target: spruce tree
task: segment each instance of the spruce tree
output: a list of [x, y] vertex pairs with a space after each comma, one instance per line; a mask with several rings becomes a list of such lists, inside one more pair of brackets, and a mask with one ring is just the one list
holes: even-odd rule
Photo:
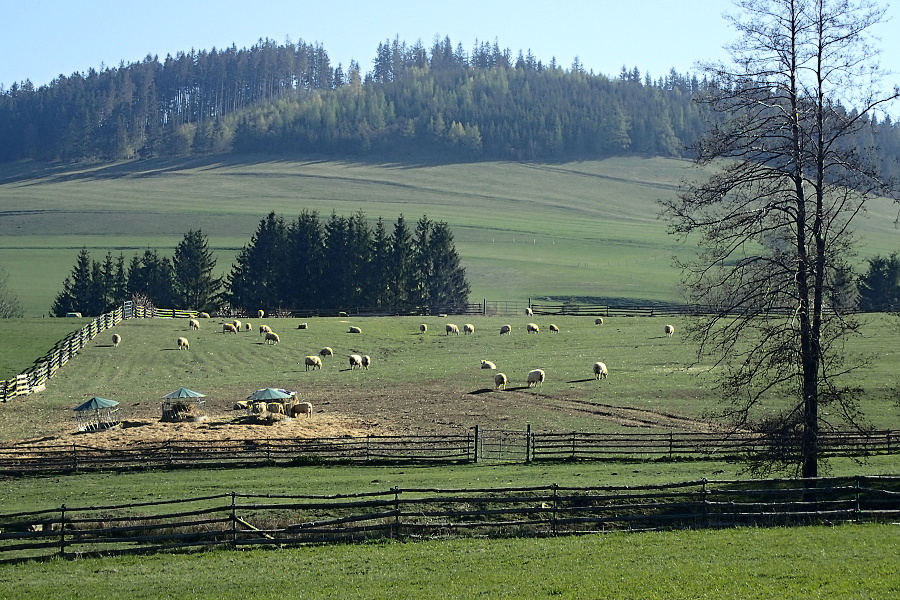
[[174, 275], [174, 297], [175, 307], [208, 311], [214, 309], [216, 298], [221, 288], [223, 279], [213, 275], [217, 261], [209, 249], [207, 237], [199, 230], [189, 230], [175, 249], [172, 262]]

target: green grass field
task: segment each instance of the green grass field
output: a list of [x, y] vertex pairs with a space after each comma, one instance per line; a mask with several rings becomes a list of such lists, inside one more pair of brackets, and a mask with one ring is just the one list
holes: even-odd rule
[[[9, 285], [31, 316], [45, 315], [83, 246], [99, 261], [108, 250], [129, 256], [151, 246], [170, 256], [186, 230], [200, 228], [207, 234], [222, 273], [230, 269], [235, 252], [249, 241], [260, 219], [271, 210], [291, 219], [305, 209], [318, 210], [324, 219], [333, 211], [345, 216], [362, 209], [373, 221], [380, 216], [392, 223], [401, 213], [413, 221], [422, 215], [449, 222], [472, 285], [472, 299], [519, 300], [542, 296], [569, 296], [676, 301], [672, 257], [692, 251], [666, 233], [666, 222], [660, 219], [657, 201], [675, 194], [680, 181], [698, 176], [689, 161], [636, 157], [558, 164], [495, 162], [464, 164], [395, 164], [254, 157], [135, 161], [115, 164], [45, 166], [34, 163], [0, 166], [0, 262], [10, 274]], [[861, 239], [860, 258], [896, 251], [895, 206], [874, 202], [856, 224]]]
[[[573, 296], [675, 301], [672, 255], [691, 251], [667, 235], [655, 201], [675, 193], [678, 182], [694, 173], [685, 161], [631, 158], [563, 164], [479, 163], [464, 165], [406, 165], [251, 158], [241, 162], [228, 160], [146, 161], [90, 166], [0, 165], [0, 262], [10, 274], [10, 286], [32, 317], [45, 314], [83, 246], [98, 260], [108, 251], [130, 254], [151, 246], [169, 254], [186, 230], [203, 228], [224, 272], [268, 211], [292, 218], [305, 208], [348, 215], [361, 208], [371, 219], [427, 216], [450, 223], [472, 284], [474, 301]], [[45, 391], [0, 406], [0, 443], [72, 431], [72, 407], [95, 394], [120, 401], [124, 418], [159, 414], [160, 396], [182, 385], [208, 393], [210, 407], [221, 411], [260, 386], [295, 388], [325, 413], [357, 412], [401, 428], [494, 425], [512, 429], [615, 431], [624, 425], [572, 407], [575, 401], [699, 419], [719, 405], [707, 365], [692, 365], [693, 349], [682, 337], [664, 338], [661, 325], [678, 319], [615, 318], [598, 328], [591, 318], [453, 317], [476, 325], [476, 336], [444, 337], [444, 319], [371, 318], [359, 321], [363, 335], [347, 335], [348, 319], [308, 319], [310, 330], [296, 330], [297, 320], [269, 321], [283, 338], [277, 346], [265, 346], [255, 332], [225, 337], [214, 319], [192, 333], [184, 320], [128, 321], [101, 335], [51, 379]], [[897, 567], [900, 532], [895, 525], [624, 534], [554, 539], [461, 540], [113, 558], [0, 566], [0, 598], [210, 598], [214, 597], [433, 598], [885, 598], [900, 595]], [[228, 491], [332, 493], [401, 487], [452, 487], [550, 483], [633, 485], [742, 476], [741, 464], [704, 461], [431, 467], [309, 467], [78, 475], [6, 479], [0, 487], [0, 504], [14, 511], [70, 504], [105, 504]], [[897, 327], [888, 317], [867, 317], [864, 333], [850, 348], [872, 358], [871, 367], [852, 375], [869, 390], [862, 407], [876, 427], [896, 428], [898, 407], [892, 392], [900, 365]], [[0, 378], [27, 367], [80, 322], [60, 319], [27, 319], [4, 325], [0, 340]], [[863, 257], [896, 251], [895, 206], [875, 203], [857, 224]], [[891, 455], [860, 464], [839, 458], [829, 462], [830, 474], [900, 474], [900, 463]], [[478, 369], [480, 359], [492, 360], [513, 379], [508, 392], [489, 392], [491, 372]], [[305, 372], [301, 359], [327, 345], [339, 355], [320, 371]], [[375, 363], [370, 371], [346, 371], [347, 353], [371, 354]], [[525, 372], [541, 366], [549, 376], [542, 389], [524, 389]], [[588, 370], [596, 359], [609, 364], [611, 380], [597, 383]], [[524, 325], [532, 319], [545, 329], [540, 335], [525, 335]], [[175, 350], [177, 336], [190, 338], [190, 352]], [[108, 337], [116, 331], [124, 337], [121, 348], [112, 348]], [[514, 336], [497, 336], [500, 323], [514, 326]], [[558, 336], [545, 331], [551, 320], [563, 330]], [[428, 335], [418, 335], [418, 323], [429, 323]]]
[[900, 533], [897, 525], [845, 525], [783, 529], [747, 529], [594, 535], [567, 538], [479, 540], [446, 540], [408, 543], [384, 543], [291, 549], [107, 558], [0, 566], [0, 598], [91, 599], [117, 597], [140, 598], [309, 598], [372, 599], [417, 598], [468, 599], [476, 597], [516, 599], [546, 598], [583, 599], [587, 598], [667, 600], [789, 598], [828, 599], [885, 599], [900, 595], [900, 576], [896, 570]]

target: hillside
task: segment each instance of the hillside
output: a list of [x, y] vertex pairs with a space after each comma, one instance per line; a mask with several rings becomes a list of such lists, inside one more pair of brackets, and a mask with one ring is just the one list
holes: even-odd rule
[[[83, 246], [98, 260], [108, 252], [130, 256], [149, 247], [169, 256], [186, 230], [203, 228], [222, 272], [227, 271], [237, 250], [247, 244], [260, 219], [271, 210], [292, 218], [305, 209], [348, 215], [362, 209], [369, 219], [422, 216], [449, 222], [472, 287], [472, 301], [571, 296], [639, 301], [677, 301], [672, 256], [691, 251], [666, 233], [666, 223], [658, 218], [657, 200], [675, 193], [679, 182], [696, 174], [690, 162], [676, 159], [627, 157], [567, 163], [489, 162], [451, 164], [331, 161], [252, 156], [224, 156], [189, 159], [160, 159], [86, 165], [23, 163], [0, 165], [0, 262], [9, 272], [9, 286], [25, 307], [27, 316], [44, 316]], [[895, 207], [872, 203], [868, 214], [856, 222], [862, 244], [860, 260], [875, 253], [888, 254], [896, 250]]]

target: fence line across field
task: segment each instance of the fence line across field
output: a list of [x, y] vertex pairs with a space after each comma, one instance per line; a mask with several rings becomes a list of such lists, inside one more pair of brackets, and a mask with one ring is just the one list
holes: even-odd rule
[[[124, 448], [106, 448], [81, 444], [62, 445], [24, 444], [0, 448], [0, 474], [15, 475], [60, 472], [180, 468], [237, 468], [251, 466], [290, 466], [321, 463], [390, 464], [439, 464], [489, 462], [511, 462], [515, 463], [606, 460], [709, 459], [739, 458], [766, 449], [765, 439], [761, 436], [708, 433], [622, 433], [510, 431], [475, 428], [461, 433], [399, 436], [368, 436], [302, 439], [188, 440], [140, 443]], [[863, 456], [897, 453], [900, 449], [900, 431], [886, 430], [866, 434], [833, 432], [823, 433], [819, 441], [823, 456]]]
[[858, 476], [852, 477], [805, 479], [697, 481], [645, 486], [562, 486], [555, 484], [524, 487], [454, 489], [411, 488], [329, 495], [228, 493], [199, 497], [104, 506], [68, 507], [0, 514], [0, 562], [163, 551], [208, 546], [231, 548], [353, 542], [380, 539], [408, 540], [459, 537], [531, 537], [609, 532], [750, 526], [782, 526], [823, 523], [891, 522], [900, 517], [900, 476]]

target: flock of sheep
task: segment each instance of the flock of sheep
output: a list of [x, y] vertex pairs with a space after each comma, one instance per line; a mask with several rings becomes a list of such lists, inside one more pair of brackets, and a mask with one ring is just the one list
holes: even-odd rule
[[[246, 403], [242, 402], [237, 403], [253, 413], [285, 414], [284, 405], [279, 403]], [[304, 361], [306, 370], [320, 370], [323, 365], [323, 359], [335, 356], [332, 347], [324, 347], [315, 355], [307, 355]], [[357, 369], [368, 369], [372, 362], [370, 355], [350, 354], [348, 358], [350, 370]], [[223, 334], [252, 330], [252, 324], [235, 320], [221, 324]], [[529, 387], [542, 386], [547, 374], [541, 369], [533, 369], [526, 374], [526, 382]], [[264, 343], [273, 345], [279, 343], [279, 336], [267, 325], [263, 324], [258, 327], [259, 336], [264, 336]], [[603, 362], [598, 361], [592, 364], [592, 373], [597, 380], [609, 378], [608, 366]], [[294, 404], [289, 408], [292, 416], [303, 414], [309, 415], [313, 412], [311, 403], [305, 402]], [[499, 372], [493, 376], [494, 390], [505, 390], [510, 381], [505, 373]], [[455, 324], [448, 322], [445, 326], [445, 335], [459, 335], [461, 329]], [[190, 344], [186, 337], [178, 337], [175, 344], [179, 350], [189, 350]], [[493, 361], [481, 360], [481, 369], [497, 370], [497, 365]], [[511, 335], [513, 330], [512, 325], [504, 324], [499, 329], [499, 335]], [[540, 327], [534, 323], [527, 323], [525, 333], [540, 333]], [[467, 335], [474, 334], [475, 330], [474, 324], [463, 324], [463, 332]], [[193, 318], [189, 320], [190, 330], [200, 330], [200, 323], [198, 319]], [[670, 337], [674, 335], [675, 327], [667, 323], [664, 327], [665, 336]], [[112, 341], [114, 347], [118, 347], [122, 341], [121, 334], [113, 334]], [[357, 326], [349, 326], [348, 334], [362, 334], [362, 329]], [[547, 328], [552, 333], [560, 333], [559, 327], [551, 322]], [[419, 326], [419, 331], [424, 335], [428, 330], [428, 325], [424, 323]], [[602, 317], [596, 317], [595, 325], [603, 325], [604, 321]], [[297, 329], [308, 329], [308, 323], [301, 323]], [[526, 315], [530, 316], [534, 313], [531, 308], [526, 308]], [[258, 314], [259, 318], [264, 318], [264, 311], [260, 310]], [[199, 313], [202, 318], [210, 318], [207, 313]], [[281, 405], [281, 411], [277, 408], [273, 404]]]

